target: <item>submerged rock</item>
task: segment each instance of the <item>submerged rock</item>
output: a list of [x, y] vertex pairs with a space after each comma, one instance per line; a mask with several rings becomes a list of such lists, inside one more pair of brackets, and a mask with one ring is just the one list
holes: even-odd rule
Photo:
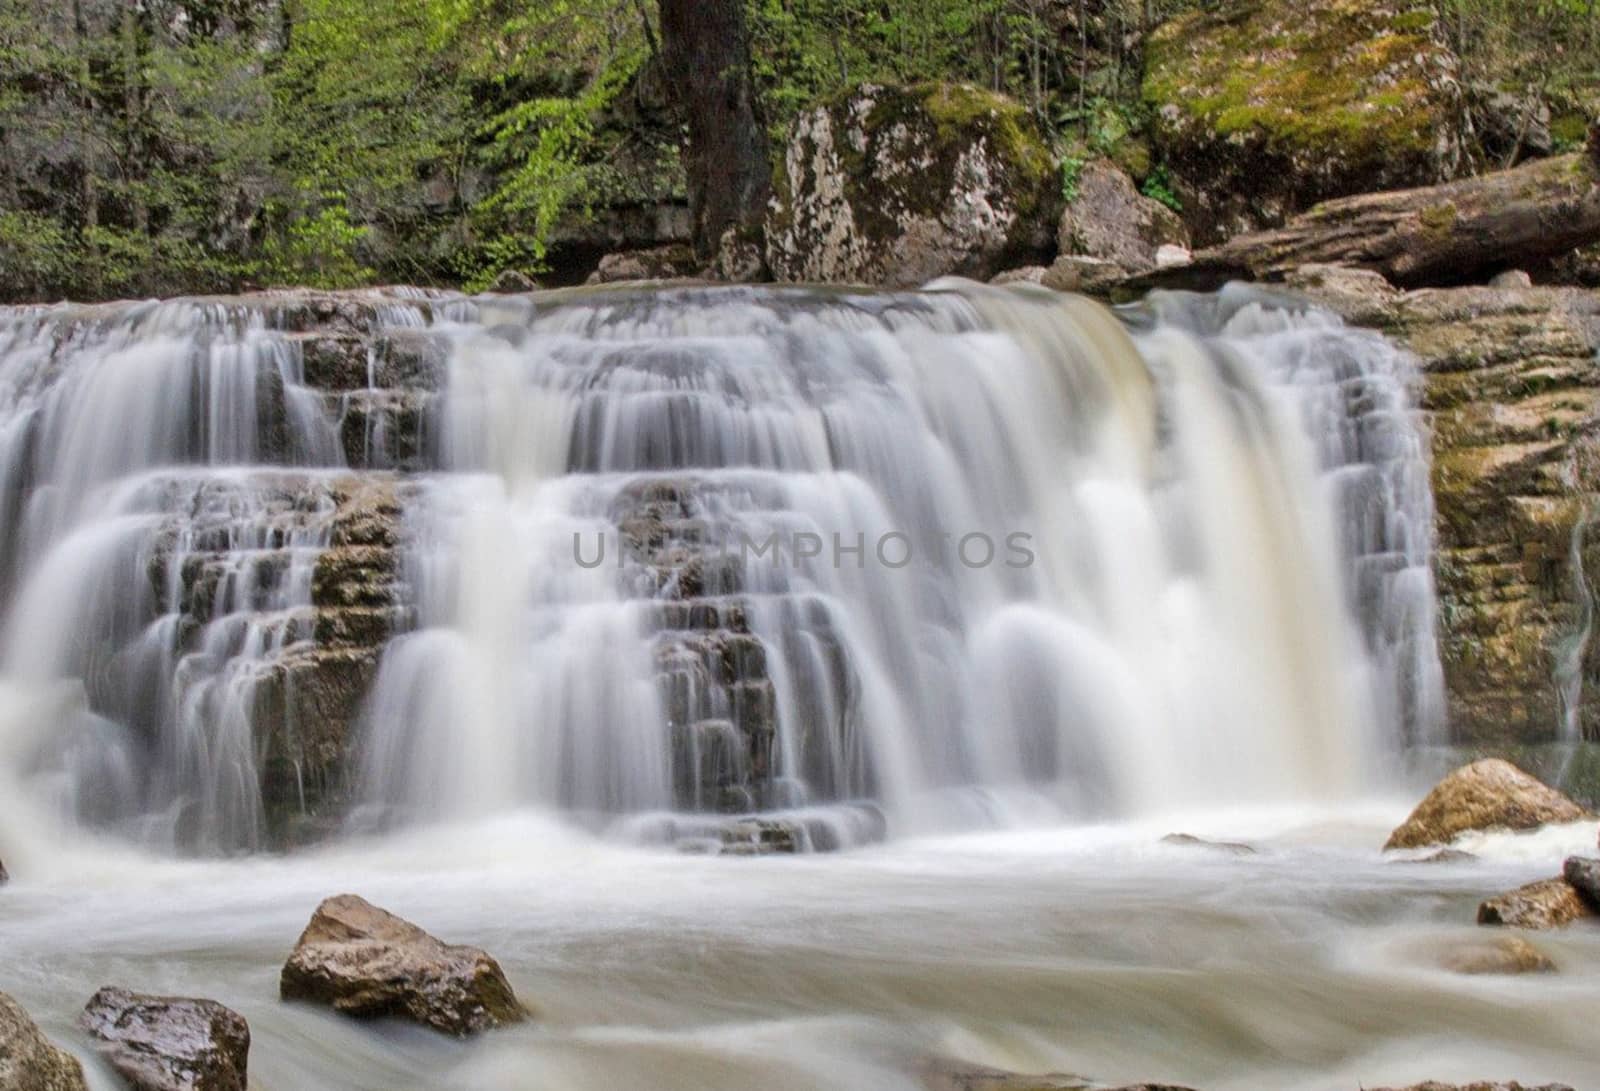
[[1478, 858], [1475, 854], [1461, 850], [1445, 848], [1421, 857], [1391, 860], [1390, 863], [1399, 864], [1438, 864], [1475, 862]]
[[524, 1020], [528, 1016], [496, 961], [480, 948], [446, 944], [416, 926], [352, 894], [328, 898], [317, 909], [282, 971], [279, 992], [284, 1000], [305, 1000], [329, 1005], [339, 1012], [359, 1018], [393, 1017], [407, 1019], [452, 1035], [463, 1036]]
[[1571, 857], [1565, 860], [1563, 868], [1563, 878], [1569, 884], [1598, 911], [1600, 911], [1600, 859], [1577, 857]]
[[1237, 855], [1254, 855], [1257, 851], [1253, 846], [1240, 842], [1219, 841], [1200, 838], [1186, 833], [1175, 833], [1164, 836], [1161, 840], [1165, 844], [1202, 848]]
[[1487, 758], [1456, 770], [1440, 781], [1390, 837], [1384, 849], [1401, 849], [1447, 843], [1464, 832], [1494, 829], [1529, 830], [1546, 824], [1576, 821], [1587, 817], [1587, 812], [1563, 794], [1551, 788], [1504, 760]]
[[1479, 907], [1477, 918], [1479, 924], [1539, 929], [1560, 928], [1585, 917], [1596, 915], [1596, 911], [1572, 885], [1561, 877], [1534, 882], [1485, 901]]
[[1442, 968], [1457, 973], [1469, 975], [1506, 975], [1528, 973], [1554, 972], [1556, 965], [1546, 954], [1520, 936], [1505, 934], [1480, 936], [1453, 945], [1440, 954], [1439, 963]]
[[70, 1054], [51, 1043], [16, 1001], [0, 992], [0, 1091], [88, 1091], [80, 1062]]
[[1244, 0], [1179, 15], [1148, 37], [1143, 95], [1154, 116], [1155, 155], [1169, 167], [1191, 229], [1205, 245], [1242, 230], [1271, 225], [1326, 198], [1444, 181], [1455, 174], [1463, 159], [1463, 136], [1469, 125], [1455, 57], [1445, 42], [1437, 17], [1419, 6], [1378, 0]]
[[1133, 274], [1158, 268], [1162, 250], [1168, 250], [1167, 261], [1174, 260], [1172, 249], [1188, 253], [1189, 235], [1180, 217], [1166, 206], [1140, 193], [1126, 173], [1109, 159], [1094, 159], [1083, 166], [1078, 174], [1076, 191], [1059, 220], [1057, 243], [1062, 256], [1085, 256], [1113, 262]]
[[983, 279], [1030, 256], [1048, 254], [1060, 199], [1055, 162], [1031, 117], [1021, 105], [1002, 96], [967, 85], [930, 83], [907, 87], [864, 85], [801, 115], [793, 124], [766, 228], [767, 263], [775, 280], [866, 284], [909, 287], [949, 273]]
[[250, 1034], [245, 1018], [228, 1008], [211, 1000], [142, 995], [118, 988], [103, 988], [93, 996], [79, 1018], [79, 1025], [99, 1042], [102, 1054], [136, 1091], [245, 1091]]
[[921, 1072], [922, 1082], [929, 1091], [1191, 1091], [1174, 1085], [1152, 1084], [1123, 1085], [1113, 1088], [1083, 1077], [1066, 1074], [1022, 1074], [980, 1065], [940, 1060], [928, 1063]]
[[1448, 1084], [1431, 1081], [1404, 1088], [1377, 1088], [1370, 1091], [1575, 1091], [1568, 1084], [1524, 1085], [1514, 1081], [1506, 1082], [1480, 1082], [1468, 1084]]

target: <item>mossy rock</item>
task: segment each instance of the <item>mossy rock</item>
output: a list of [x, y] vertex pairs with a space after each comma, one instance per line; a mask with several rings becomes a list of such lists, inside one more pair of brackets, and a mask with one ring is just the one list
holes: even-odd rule
[[865, 84], [804, 113], [796, 120], [775, 183], [775, 198], [767, 226], [767, 261], [779, 281], [843, 282], [911, 286], [948, 273], [981, 277], [1049, 254], [1061, 194], [1055, 162], [1033, 120], [1021, 106], [1008, 98], [964, 84], [931, 83], [902, 87]]
[[1236, 0], [1217, 8], [1185, 14], [1159, 27], [1148, 39], [1143, 95], [1155, 118], [1152, 133], [1157, 157], [1173, 169], [1197, 242], [1210, 243], [1237, 231], [1273, 224], [1320, 201], [1356, 193], [1434, 183], [1448, 179], [1462, 166], [1467, 114], [1456, 58], [1445, 43], [1432, 6], [1419, 0]]

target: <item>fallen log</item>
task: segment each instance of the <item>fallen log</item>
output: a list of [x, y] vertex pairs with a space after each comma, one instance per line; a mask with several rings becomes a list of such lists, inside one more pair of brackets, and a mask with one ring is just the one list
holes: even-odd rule
[[1527, 267], [1600, 240], [1600, 127], [1595, 127], [1583, 152], [1531, 162], [1516, 168], [1434, 186], [1362, 195], [1321, 203], [1279, 228], [1241, 235], [1196, 254], [1191, 265], [1155, 271], [1119, 285], [1119, 293], [1162, 287], [1212, 290], [1231, 280], [1277, 280], [1295, 267], [1311, 263], [1344, 265], [1375, 270], [1400, 287], [1443, 286], [1479, 282], [1505, 269]]

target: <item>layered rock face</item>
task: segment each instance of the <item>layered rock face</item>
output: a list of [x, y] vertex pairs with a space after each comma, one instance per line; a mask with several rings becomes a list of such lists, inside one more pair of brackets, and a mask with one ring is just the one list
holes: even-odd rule
[[1245, 229], [1275, 224], [1321, 200], [1356, 193], [1438, 182], [1451, 176], [1460, 165], [1467, 114], [1454, 56], [1445, 44], [1431, 5], [1403, 0], [1233, 0], [1175, 17], [1152, 34], [1147, 44], [1144, 98], [1155, 114], [1153, 136], [1157, 155], [1171, 167], [1196, 241], [1207, 245]]
[[1425, 376], [1421, 402], [1431, 414], [1441, 640], [1452, 734], [1461, 743], [1500, 745], [1600, 736], [1600, 647], [1592, 638], [1592, 589], [1600, 585], [1600, 542], [1589, 532], [1600, 485], [1595, 439], [1600, 424], [1600, 295], [1576, 288], [1478, 287], [1397, 292], [1375, 274], [1314, 267], [1290, 281], [1356, 323], [1381, 329], [1419, 356]]
[[1050, 249], [1049, 227], [1059, 206], [1054, 161], [1025, 110], [1004, 97], [964, 85], [930, 84], [899, 88], [868, 85], [802, 115], [793, 125], [766, 231], [766, 259], [777, 281], [847, 283], [907, 287], [950, 273], [982, 278]]

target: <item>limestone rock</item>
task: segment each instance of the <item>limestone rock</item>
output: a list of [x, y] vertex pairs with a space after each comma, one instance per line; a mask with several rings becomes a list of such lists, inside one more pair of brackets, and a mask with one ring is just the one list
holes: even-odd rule
[[536, 280], [517, 270], [508, 269], [503, 271], [496, 277], [489, 290], [494, 293], [503, 294], [516, 294], [532, 292], [539, 290], [540, 286]]
[[80, 1016], [78, 1024], [100, 1043], [101, 1052], [135, 1091], [246, 1091], [250, 1031], [243, 1016], [211, 1000], [141, 995], [117, 988], [103, 988], [94, 995]]
[[1596, 911], [1600, 913], [1600, 859], [1577, 857], [1571, 857], [1564, 861], [1563, 877]]
[[1530, 288], [1534, 285], [1529, 274], [1522, 270], [1507, 270], [1496, 275], [1489, 281], [1489, 288], [1505, 291]]
[[1059, 210], [1059, 187], [1054, 162], [1028, 113], [1014, 101], [971, 86], [933, 83], [907, 87], [861, 86], [800, 116], [792, 127], [766, 229], [767, 264], [776, 280], [913, 286], [950, 273], [982, 279], [1051, 249], [1050, 233]]
[[[1158, 267], [1158, 254], [1169, 247], [1186, 253], [1190, 238], [1180, 217], [1166, 206], [1140, 193], [1126, 173], [1108, 159], [1095, 159], [1084, 165], [1078, 174], [1076, 192], [1060, 217], [1057, 239], [1059, 253], [1064, 256], [1085, 256], [1113, 262], [1134, 274]], [[1167, 261], [1172, 262], [1174, 256], [1168, 249]]]
[[1543, 952], [1520, 936], [1512, 934], [1482, 936], [1453, 944], [1439, 954], [1439, 963], [1445, 970], [1468, 975], [1503, 975], [1550, 972], [1556, 969], [1555, 963]]
[[1527, 830], [1551, 823], [1578, 821], [1587, 813], [1570, 799], [1501, 759], [1487, 759], [1459, 768], [1440, 781], [1390, 837], [1384, 849], [1404, 849], [1449, 842], [1464, 832], [1494, 829]]
[[1484, 154], [1492, 165], [1510, 166], [1524, 158], [1550, 155], [1555, 148], [1551, 129], [1552, 114], [1549, 104], [1537, 90], [1531, 88], [1521, 93], [1489, 84], [1475, 83], [1466, 89], [1474, 130]]
[[282, 999], [324, 1003], [343, 1013], [360, 1018], [393, 1017], [407, 1019], [459, 1037], [524, 1020], [527, 1015], [495, 960], [479, 948], [445, 944], [416, 926], [348, 893], [325, 900], [317, 909], [283, 969], [279, 985]]
[[80, 1062], [70, 1054], [52, 1044], [20, 1006], [10, 997], [0, 992], [0, 1091], [88, 1091]]
[[921, 1072], [922, 1082], [928, 1091], [1092, 1091], [1190, 1091], [1186, 1088], [1161, 1084], [1138, 1084], [1109, 1088], [1100, 1083], [1079, 1076], [1064, 1074], [1022, 1074], [984, 1066], [940, 1059], [926, 1064]]
[[1144, 98], [1154, 114], [1153, 139], [1157, 158], [1169, 166], [1191, 230], [1204, 245], [1241, 231], [1273, 224], [1322, 200], [1349, 194], [1439, 182], [1454, 175], [1463, 161], [1463, 136], [1469, 125], [1455, 57], [1446, 44], [1438, 19], [1420, 5], [1382, 0], [1241, 0], [1180, 15], [1154, 31], [1146, 44]]
[[592, 285], [624, 282], [675, 279], [694, 275], [699, 266], [692, 250], [687, 245], [675, 244], [646, 250], [626, 251], [605, 255], [587, 282]]
[[990, 283], [999, 286], [1014, 284], [1042, 284], [1048, 273], [1048, 267], [1037, 265], [1030, 265], [1003, 271], [991, 278]]
[[1563, 927], [1577, 920], [1596, 915], [1596, 910], [1563, 878], [1555, 878], [1532, 883], [1485, 901], [1478, 907], [1478, 924], [1497, 925], [1535, 929], [1550, 929]]

